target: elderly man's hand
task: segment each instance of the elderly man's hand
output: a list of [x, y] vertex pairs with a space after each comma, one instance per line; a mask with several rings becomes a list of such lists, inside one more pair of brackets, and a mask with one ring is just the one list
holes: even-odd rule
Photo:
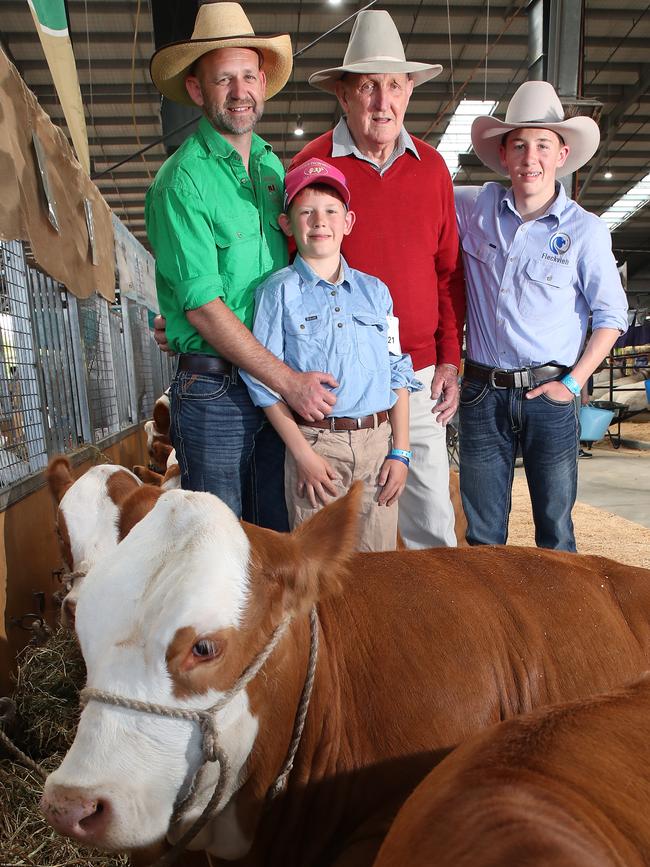
[[322, 420], [325, 416], [330, 414], [332, 408], [336, 402], [336, 397], [330, 390], [340, 385], [330, 373], [315, 372], [299, 373], [293, 372], [283, 389], [282, 394], [287, 404], [299, 415], [309, 421]]
[[446, 425], [453, 417], [457, 411], [459, 399], [458, 370], [454, 365], [447, 363], [436, 365], [435, 372], [431, 387], [431, 397], [433, 401], [441, 400], [431, 409], [440, 425]]
[[160, 350], [161, 351], [171, 355], [175, 354], [167, 342], [166, 329], [166, 319], [160, 314], [154, 318], [154, 338]]

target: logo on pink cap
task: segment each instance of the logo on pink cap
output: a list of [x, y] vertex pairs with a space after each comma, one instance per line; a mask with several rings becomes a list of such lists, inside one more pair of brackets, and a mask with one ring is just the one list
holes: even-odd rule
[[333, 187], [342, 197], [347, 208], [350, 202], [350, 194], [344, 174], [336, 167], [322, 160], [313, 158], [289, 171], [285, 178], [285, 197], [284, 204], [285, 210], [295, 196], [304, 188], [314, 183], [322, 184]]

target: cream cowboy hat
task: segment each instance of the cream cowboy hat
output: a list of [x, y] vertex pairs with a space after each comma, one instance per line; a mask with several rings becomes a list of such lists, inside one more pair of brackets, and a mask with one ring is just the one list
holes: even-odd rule
[[565, 120], [562, 105], [552, 85], [543, 81], [525, 82], [517, 89], [509, 103], [504, 122], [490, 116], [479, 117], [474, 120], [471, 130], [472, 143], [476, 154], [485, 165], [502, 175], [508, 174], [500, 162], [499, 151], [503, 135], [511, 130], [519, 128], [539, 128], [552, 130], [561, 136], [570, 149], [569, 155], [564, 165], [557, 170], [557, 177], [569, 175], [588, 162], [597, 150], [600, 142], [600, 133], [597, 123], [590, 117], [578, 116]]
[[266, 77], [266, 99], [270, 98], [280, 91], [290, 77], [292, 66], [292, 52], [290, 36], [286, 34], [265, 37], [256, 36], [250, 23], [241, 6], [235, 2], [209, 2], [202, 5], [198, 11], [191, 39], [166, 45], [153, 54], [150, 64], [150, 74], [156, 88], [167, 98], [178, 103], [195, 106], [185, 87], [185, 79], [195, 61], [208, 52], [221, 48], [249, 48], [258, 52], [263, 58], [263, 67]]
[[442, 66], [438, 64], [426, 64], [406, 60], [403, 45], [395, 24], [388, 12], [381, 10], [361, 11], [357, 16], [352, 30], [342, 66], [323, 70], [312, 74], [308, 80], [310, 85], [334, 94], [337, 82], [346, 73], [407, 73], [416, 86], [437, 76], [442, 70]]

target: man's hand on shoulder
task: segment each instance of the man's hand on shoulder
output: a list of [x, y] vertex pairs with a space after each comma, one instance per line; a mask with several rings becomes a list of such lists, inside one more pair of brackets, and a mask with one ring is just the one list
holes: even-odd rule
[[154, 318], [154, 338], [160, 350], [161, 351], [171, 355], [175, 354], [167, 342], [166, 327], [166, 319], [160, 314]]
[[458, 371], [454, 364], [442, 363], [437, 365], [431, 387], [431, 400], [439, 402], [431, 409], [438, 423], [445, 425], [451, 420], [457, 411], [459, 399]]
[[299, 373], [292, 371], [282, 390], [282, 395], [288, 405], [299, 415], [309, 421], [322, 420], [325, 416], [330, 414], [332, 408], [336, 402], [336, 397], [330, 390], [340, 385], [330, 373], [315, 372]]

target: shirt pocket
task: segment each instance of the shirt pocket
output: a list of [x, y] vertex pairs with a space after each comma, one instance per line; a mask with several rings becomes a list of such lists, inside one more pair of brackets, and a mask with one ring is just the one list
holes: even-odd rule
[[260, 269], [259, 262], [260, 228], [254, 220], [234, 220], [220, 223], [216, 226], [214, 232], [218, 263], [219, 273], [225, 288], [246, 286], [259, 280]]
[[496, 248], [490, 245], [488, 241], [481, 236], [471, 232], [467, 232], [461, 241], [463, 252], [482, 263], [491, 267], [495, 262], [496, 258]]
[[365, 313], [353, 313], [352, 315], [358, 359], [363, 367], [372, 371], [388, 370], [390, 364], [388, 348], [388, 325], [386, 316], [371, 312]]
[[295, 306], [289, 306], [285, 309], [284, 320], [285, 344], [285, 363], [293, 369], [303, 372], [315, 370], [324, 371], [328, 370], [326, 350], [327, 336], [325, 318], [316, 310], [302, 304]]
[[573, 309], [575, 301], [575, 292], [573, 288], [573, 268], [559, 263], [536, 260], [530, 260], [525, 267], [525, 273], [522, 277], [518, 299], [518, 307], [520, 314], [528, 319], [540, 320], [545, 319], [557, 320]]

